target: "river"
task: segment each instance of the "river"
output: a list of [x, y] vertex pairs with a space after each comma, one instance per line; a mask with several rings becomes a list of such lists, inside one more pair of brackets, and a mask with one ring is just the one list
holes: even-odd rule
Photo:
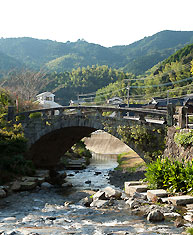
[[51, 234], [70, 234], [93, 235], [101, 235], [106, 234], [110, 235], [117, 234], [132, 234], [149, 235], [168, 234], [173, 235], [182, 233], [183, 229], [174, 227], [172, 222], [166, 221], [163, 223], [154, 224], [149, 222], [144, 218], [132, 215], [130, 209], [126, 207], [122, 200], [116, 204], [116, 205], [105, 209], [87, 208], [80, 203], [81, 199], [93, 193], [93, 190], [100, 189], [109, 185], [109, 178], [108, 173], [117, 166], [116, 156], [109, 156], [94, 155], [90, 164], [85, 170], [77, 171], [67, 170], [67, 181], [72, 183], [74, 187], [70, 189], [63, 189], [55, 187], [52, 187], [48, 189], [37, 188], [36, 190], [29, 192], [19, 192], [1, 200], [0, 203], [0, 234], [7, 234], [11, 235], [18, 234], [29, 234], [33, 235], [42, 234], [46, 235]]

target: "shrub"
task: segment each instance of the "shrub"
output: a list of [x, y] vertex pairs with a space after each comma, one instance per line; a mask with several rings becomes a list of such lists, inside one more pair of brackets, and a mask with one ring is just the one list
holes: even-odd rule
[[30, 119], [41, 118], [41, 112], [34, 112], [36, 113], [32, 113], [29, 115]]
[[187, 228], [186, 230], [186, 234], [191, 235], [193, 235], [193, 228]]
[[146, 181], [148, 181], [149, 186], [151, 189], [162, 188], [167, 189], [172, 192], [192, 192], [193, 190], [193, 160], [185, 162], [186, 161], [173, 161], [167, 158], [163, 159], [159, 158], [157, 160], [147, 165], [147, 172], [145, 173], [146, 179]]
[[174, 139], [175, 143], [179, 145], [181, 145], [186, 148], [191, 145], [193, 144], [193, 130], [191, 130], [187, 132], [182, 132], [184, 131], [175, 134]]
[[15, 125], [17, 124], [11, 124], [10, 122], [6, 122], [3, 118], [0, 118], [0, 155], [0, 183], [3, 183], [9, 180], [15, 175], [19, 175], [32, 174], [34, 170], [34, 168], [32, 162], [24, 158], [24, 154], [27, 148], [27, 144], [26, 146], [27, 141], [24, 136], [23, 130], [21, 124]]

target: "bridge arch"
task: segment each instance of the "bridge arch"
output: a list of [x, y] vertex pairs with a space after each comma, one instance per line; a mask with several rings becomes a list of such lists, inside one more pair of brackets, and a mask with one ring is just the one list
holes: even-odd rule
[[[26, 115], [22, 123], [24, 130], [25, 137], [28, 139], [28, 152], [27, 156], [34, 161], [37, 166], [44, 167], [50, 167], [56, 165], [60, 157], [72, 146], [81, 139], [88, 136], [93, 132], [97, 130], [105, 130], [127, 144], [132, 149], [145, 161], [144, 152], [140, 150], [139, 146], [131, 139], [129, 143], [123, 140], [122, 136], [117, 131], [119, 126], [130, 126], [144, 125], [148, 129], [156, 128], [157, 123], [152, 123], [152, 120], [149, 121], [143, 116], [148, 115], [154, 116], [158, 114], [159, 118], [162, 114], [164, 119], [163, 118], [162, 125], [165, 120], [166, 112], [161, 112], [142, 110], [124, 109], [104, 107], [73, 107], [73, 112], [69, 111], [69, 107], [61, 107], [63, 108], [53, 109], [36, 110], [18, 114], [14, 116], [22, 115]], [[131, 119], [125, 118], [120, 113], [124, 111], [132, 111], [137, 113], [139, 116]], [[116, 115], [113, 117], [104, 117], [101, 112], [114, 111]], [[40, 112], [41, 114], [40, 118], [31, 119], [29, 118], [30, 114], [36, 112]], [[57, 115], [54, 114], [57, 110]], [[109, 132], [109, 126], [111, 130]]]

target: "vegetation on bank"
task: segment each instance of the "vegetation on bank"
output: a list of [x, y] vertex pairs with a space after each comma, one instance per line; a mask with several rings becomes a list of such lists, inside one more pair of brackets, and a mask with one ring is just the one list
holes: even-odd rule
[[193, 228], [189, 227], [191, 228], [187, 228], [186, 231], [186, 233], [189, 235], [193, 235]]
[[150, 188], [153, 189], [157, 189], [161, 188], [169, 190], [171, 192], [193, 193], [193, 160], [191, 161], [183, 161], [185, 160], [180, 161], [172, 160], [168, 158], [162, 158], [160, 157], [151, 163], [147, 165], [147, 172], [145, 173], [146, 179]]
[[145, 163], [143, 160], [137, 153], [132, 150], [126, 153], [122, 153], [117, 156], [117, 159], [118, 165], [115, 169], [115, 170], [119, 170], [125, 172], [131, 172], [129, 173], [137, 172], [135, 171], [144, 168], [146, 164]]
[[182, 146], [186, 149], [188, 146], [192, 146], [193, 144], [193, 130], [183, 130], [180, 132], [176, 132], [174, 138], [175, 143]]
[[6, 120], [8, 105], [13, 105], [14, 102], [11, 95], [5, 90], [0, 90], [0, 184], [4, 183], [12, 179], [16, 176], [21, 175], [31, 175], [34, 171], [34, 167], [31, 161], [25, 159], [25, 154], [27, 147], [27, 141], [24, 136], [23, 130], [21, 124], [15, 124]]
[[91, 152], [86, 148], [86, 146], [82, 140], [72, 146], [70, 150], [67, 151], [63, 157], [62, 156], [60, 162], [65, 165], [68, 165], [68, 160], [71, 159], [79, 159], [84, 158], [86, 161], [87, 166], [90, 162], [90, 159], [92, 156]]
[[147, 128], [144, 124], [132, 126], [128, 125], [121, 125], [117, 127], [115, 127], [107, 122], [105, 122], [104, 125], [107, 132], [113, 135], [117, 133], [122, 141], [129, 146], [133, 146], [133, 150], [135, 148], [144, 155], [144, 159], [146, 159], [146, 161], [150, 161], [156, 159], [156, 157], [162, 155], [164, 150], [165, 150], [166, 145], [165, 147], [166, 139], [165, 141], [166, 133], [166, 128], [163, 127], [158, 129], [153, 129]]

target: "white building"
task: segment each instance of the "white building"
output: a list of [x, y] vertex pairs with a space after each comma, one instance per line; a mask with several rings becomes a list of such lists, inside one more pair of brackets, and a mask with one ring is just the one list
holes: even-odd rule
[[62, 106], [55, 102], [54, 99], [55, 95], [53, 93], [49, 92], [44, 92], [36, 96], [37, 98], [37, 102], [44, 108], [53, 108], [62, 107]]

